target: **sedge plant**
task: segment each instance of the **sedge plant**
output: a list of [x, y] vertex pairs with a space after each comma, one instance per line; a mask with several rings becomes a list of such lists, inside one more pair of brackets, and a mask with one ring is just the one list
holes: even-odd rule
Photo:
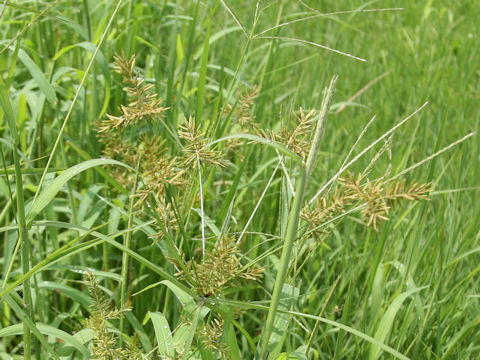
[[[479, 325], [476, 272], [479, 211], [471, 192], [478, 191], [478, 141], [471, 129], [478, 128], [476, 57], [474, 20], [480, 15], [474, 4], [451, 5], [444, 1], [381, 9], [365, 4], [352, 10], [350, 2], [278, 1], [112, 2], [83, 0], [80, 8], [69, 2], [0, 3], [1, 44], [0, 49], [0, 147], [3, 167], [0, 173], [0, 265], [2, 269], [0, 296], [0, 358], [136, 359], [284, 359], [399, 358], [476, 358], [480, 351], [472, 339]], [[414, 107], [418, 109], [399, 122], [390, 124]], [[429, 108], [416, 104], [431, 99]]]

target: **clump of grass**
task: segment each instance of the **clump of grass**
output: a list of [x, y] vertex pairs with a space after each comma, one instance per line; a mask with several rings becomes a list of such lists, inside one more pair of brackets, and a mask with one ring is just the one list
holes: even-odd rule
[[[77, 359], [67, 336], [60, 342], [52, 336], [43, 338], [44, 324], [51, 324], [68, 333], [77, 328], [80, 303], [70, 272], [97, 266], [108, 272], [101, 284], [111, 288], [122, 271], [116, 309], [93, 278], [89, 287], [93, 303], [87, 325], [97, 329], [90, 347], [98, 359], [135, 359], [155, 357], [170, 359], [252, 358], [256, 348], [260, 348], [262, 358], [312, 357], [341, 358], [355, 356], [377, 358], [381, 347], [398, 358], [448, 357], [475, 358], [480, 350], [470, 338], [479, 324], [474, 279], [477, 255], [476, 208], [470, 191], [478, 191], [475, 141], [459, 162], [436, 159], [423, 175], [419, 167], [468, 139], [472, 133], [439, 150], [446, 138], [477, 127], [475, 68], [470, 66], [478, 50], [470, 45], [478, 34], [472, 26], [478, 7], [466, 3], [458, 7], [437, 3], [424, 7], [409, 6], [404, 13], [423, 14], [421, 22], [394, 9], [369, 9], [345, 11], [342, 2], [314, 6], [303, 1], [258, 1], [254, 9], [250, 3], [224, 0], [216, 4], [202, 1], [160, 4], [119, 2], [114, 10], [107, 1], [89, 9], [89, 0], [73, 15], [67, 2], [60, 8], [57, 1], [35, 7], [7, 2], [0, 6], [5, 38], [0, 54], [2, 64], [0, 118], [7, 117], [10, 133], [1, 128], [0, 146], [3, 169], [0, 180], [1, 259], [5, 272], [1, 289], [0, 357], [55, 358], [55, 351]], [[384, 123], [368, 124], [350, 150], [352, 119], [363, 119], [375, 108], [383, 122], [395, 118], [425, 95], [435, 100], [426, 125], [421, 118], [409, 141], [391, 142], [392, 136], [407, 119], [380, 137]], [[44, 202], [52, 184], [58, 184], [69, 173], [57, 174], [79, 158], [111, 157], [138, 169], [137, 173], [119, 167], [91, 170], [61, 185], [66, 189], [51, 197], [41, 214], [46, 221], [24, 221], [36, 199]], [[312, 110], [321, 96], [322, 71], [333, 63], [343, 78], [337, 96], [347, 100], [337, 108], [335, 122], [322, 137], [331, 95], [318, 112]], [[360, 58], [319, 44], [318, 35], [331, 44], [338, 22], [345, 28], [370, 29], [349, 38], [348, 31], [342, 33], [341, 46], [374, 61], [352, 63]], [[430, 199], [439, 194], [434, 206], [411, 206], [394, 226], [385, 226], [399, 204]], [[367, 169], [359, 175], [344, 171], [366, 154], [384, 140], [386, 145], [372, 157]], [[109, 103], [124, 104], [110, 111], [96, 126], [102, 152], [90, 143], [89, 120], [103, 114]], [[125, 197], [107, 186], [112, 176], [133, 194], [125, 218]], [[165, 322], [179, 327], [156, 327], [154, 337], [146, 314], [161, 311]], [[111, 84], [105, 57], [113, 47], [127, 51], [113, 57], [116, 80]], [[334, 177], [324, 183], [338, 154], [349, 153]], [[378, 139], [349, 160], [364, 134]], [[377, 161], [388, 168], [381, 179], [370, 178], [370, 170]], [[135, 340], [124, 346], [122, 341], [134, 326], [144, 345]], [[374, 46], [388, 41], [399, 58]], [[373, 33], [376, 39], [366, 48], [360, 42]], [[346, 226], [336, 226], [353, 215], [359, 218]], [[241, 308], [250, 311], [240, 318], [230, 315]], [[201, 226], [203, 257], [196, 242]], [[379, 73], [391, 73], [381, 87], [372, 86], [385, 77]], [[301, 109], [286, 119], [284, 108]], [[384, 15], [397, 31], [391, 32], [384, 25]], [[382, 159], [391, 149], [403, 155]], [[260, 197], [258, 188], [273, 169]], [[23, 301], [14, 293], [23, 282]], [[22, 321], [24, 338], [8, 335], [17, 333]], [[126, 303], [133, 307], [123, 325]], [[417, 161], [426, 146], [431, 155]], [[306, 208], [303, 197], [315, 192]], [[296, 290], [285, 299], [284, 288]], [[339, 53], [349, 57], [331, 62]], [[110, 91], [121, 83], [124, 91]], [[174, 267], [164, 259], [173, 256]], [[49, 152], [46, 167], [41, 159]], [[401, 179], [408, 172], [412, 182]], [[119, 8], [127, 16], [116, 17]], [[390, 329], [401, 329], [390, 337]]]

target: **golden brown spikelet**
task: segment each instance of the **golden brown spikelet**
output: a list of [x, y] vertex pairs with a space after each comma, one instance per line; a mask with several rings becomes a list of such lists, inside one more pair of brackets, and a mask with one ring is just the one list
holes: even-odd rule
[[220, 316], [217, 318], [215, 318], [204, 325], [200, 330], [200, 334], [202, 341], [203, 345], [207, 348], [218, 352], [218, 353], [222, 359], [228, 359], [229, 352], [229, 348], [227, 344], [221, 341], [221, 338], [223, 334], [224, 319]]
[[[406, 181], [389, 181], [382, 179], [373, 180], [365, 179], [365, 175], [354, 175], [348, 172], [344, 177], [340, 179], [336, 190], [332, 195], [317, 200], [316, 205], [313, 209], [307, 208], [303, 209], [301, 217], [310, 224], [310, 228], [318, 228], [335, 217], [340, 216], [354, 206], [360, 206], [364, 222], [368, 226], [372, 226], [376, 231], [381, 222], [388, 220], [388, 213], [395, 203], [401, 200], [416, 201], [428, 199], [428, 194], [431, 190], [430, 184], [422, 184], [415, 182], [407, 185]], [[320, 231], [315, 233], [319, 235], [324, 232]]]
[[[93, 301], [90, 307], [90, 317], [85, 320], [85, 326], [92, 329], [94, 335], [92, 351], [96, 359], [102, 360], [125, 359], [131, 359], [132, 351], [118, 347], [118, 339], [114, 332], [110, 331], [107, 325], [107, 321], [120, 318], [123, 312], [130, 310], [126, 308], [119, 310], [113, 307], [109, 301], [104, 296], [93, 274], [89, 272], [86, 274], [89, 293]], [[137, 346], [136, 354], [140, 352]]]
[[156, 225], [157, 233], [151, 236], [151, 237], [155, 242], [159, 242], [164, 238], [164, 234], [163, 230], [168, 232], [177, 230], [179, 227], [176, 215], [170, 203], [166, 204], [164, 199], [160, 199], [157, 203], [156, 209], [155, 210], [158, 216], [159, 220], [163, 224], [161, 226], [157, 223]]
[[108, 132], [114, 129], [124, 128], [140, 121], [145, 118], [149, 118], [153, 119], [158, 116], [162, 116], [168, 108], [162, 107], [161, 104], [163, 101], [157, 94], [152, 91], [154, 85], [150, 84], [145, 84], [145, 80], [139, 77], [135, 70], [135, 54], [128, 59], [123, 51], [121, 55], [117, 54], [114, 55], [114, 61], [115, 63], [114, 70], [122, 76], [122, 82], [127, 85], [122, 89], [128, 94], [129, 102], [127, 106], [121, 104], [120, 111], [121, 115], [117, 116], [107, 114], [107, 119], [103, 120], [98, 128], [98, 132]]
[[251, 113], [251, 109], [255, 99], [258, 95], [260, 90], [258, 86], [253, 86], [250, 91], [246, 92], [239, 97], [238, 102], [236, 107], [234, 115], [237, 122], [244, 128], [258, 127], [258, 125], [255, 121], [255, 117]]
[[223, 154], [219, 151], [206, 148], [207, 143], [204, 135], [195, 125], [194, 118], [190, 117], [185, 119], [185, 123], [180, 126], [179, 137], [184, 140], [183, 151], [184, 149], [184, 155], [182, 162], [186, 167], [195, 168], [200, 164], [205, 164], [222, 166], [222, 167], [227, 165], [227, 161], [223, 159]]
[[305, 113], [301, 107], [297, 116], [296, 114], [296, 123], [293, 129], [287, 126], [282, 126], [279, 133], [276, 137], [276, 141], [283, 143], [287, 147], [305, 160], [309, 154], [310, 144], [309, 138], [311, 134], [313, 120], [315, 115], [315, 110], [313, 109]]
[[[261, 278], [263, 273], [264, 268], [252, 267], [244, 268], [240, 262], [241, 254], [239, 248], [234, 236], [224, 235], [215, 245], [212, 249], [207, 251], [203, 262], [199, 263], [194, 260], [186, 261], [185, 266], [190, 276], [195, 281], [194, 285], [198, 293], [205, 296], [216, 296], [227, 287], [236, 285], [242, 280], [257, 280]], [[186, 274], [182, 271], [177, 274], [181, 279], [186, 278]]]

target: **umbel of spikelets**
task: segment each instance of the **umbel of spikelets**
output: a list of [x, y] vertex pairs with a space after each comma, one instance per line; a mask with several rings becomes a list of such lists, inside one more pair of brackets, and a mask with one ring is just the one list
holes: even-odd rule
[[388, 220], [388, 213], [398, 201], [418, 201], [428, 199], [428, 194], [431, 190], [430, 184], [425, 184], [414, 182], [408, 183], [404, 180], [396, 180], [390, 181], [383, 179], [378, 179], [373, 181], [364, 178], [364, 175], [355, 175], [351, 173], [347, 173], [339, 182], [333, 194], [317, 200], [315, 207], [311, 209], [307, 207], [302, 210], [301, 217], [310, 224], [310, 227], [316, 231], [316, 235], [319, 235], [326, 230], [322, 230], [322, 225], [339, 216], [355, 206], [360, 206], [362, 217], [365, 224], [372, 227], [377, 231], [381, 222]]
[[227, 165], [227, 162], [223, 158], [223, 154], [219, 151], [206, 147], [207, 143], [205, 136], [195, 125], [195, 121], [191, 116], [187, 119], [185, 119], [185, 123], [181, 125], [178, 133], [180, 138], [184, 140], [183, 150], [184, 154], [182, 161], [185, 167], [195, 168], [202, 164], [217, 165], [222, 167]]
[[[252, 266], [247, 268], [241, 265], [241, 255], [238, 244], [236, 244], [234, 236], [224, 235], [217, 242], [212, 249], [206, 252], [204, 261], [198, 262], [192, 259], [185, 263], [185, 267], [189, 274], [189, 278], [193, 279], [194, 283], [193, 285], [198, 293], [207, 296], [214, 296], [218, 295], [225, 289], [229, 287], [238, 285], [243, 280], [251, 280], [255, 281], [262, 277], [264, 269]], [[182, 279], [187, 279], [186, 274], [182, 271], [175, 274]]]
[[126, 308], [119, 310], [113, 307], [109, 301], [104, 296], [93, 274], [89, 272], [86, 275], [89, 292], [92, 302], [90, 309], [90, 317], [84, 321], [86, 327], [92, 329], [94, 335], [92, 348], [92, 352], [96, 359], [102, 360], [127, 359], [132, 360], [141, 358], [141, 349], [137, 338], [133, 337], [131, 343], [125, 349], [118, 347], [118, 338], [116, 334], [110, 330], [107, 323], [111, 320], [119, 319], [123, 312], [130, 310]]
[[162, 107], [161, 104], [163, 101], [157, 94], [152, 91], [154, 84], [146, 84], [144, 79], [138, 76], [135, 70], [135, 54], [128, 59], [123, 51], [121, 55], [117, 54], [114, 55], [114, 61], [115, 63], [114, 70], [122, 76], [122, 82], [126, 85], [123, 89], [127, 94], [129, 100], [128, 105], [121, 105], [120, 110], [121, 114], [118, 116], [107, 114], [107, 119], [101, 122], [98, 132], [108, 132], [113, 129], [124, 128], [142, 120], [146, 117], [151, 118], [162, 115], [168, 108]]

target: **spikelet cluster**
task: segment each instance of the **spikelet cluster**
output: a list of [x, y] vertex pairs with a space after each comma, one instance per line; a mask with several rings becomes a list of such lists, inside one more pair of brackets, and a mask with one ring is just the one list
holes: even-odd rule
[[[98, 133], [97, 135], [99, 140], [104, 146], [102, 154], [104, 157], [116, 160], [121, 161], [134, 167], [138, 162], [138, 152], [136, 146], [129, 142], [122, 139], [121, 133], [117, 131], [111, 131], [107, 133]], [[133, 177], [130, 171], [124, 167], [112, 167], [110, 170], [110, 175], [122, 185], [126, 187], [133, 182]]]
[[310, 147], [310, 141], [309, 141], [311, 133], [313, 120], [315, 115], [315, 110], [313, 109], [307, 112], [300, 108], [299, 115], [296, 115], [296, 121], [294, 127], [286, 125], [282, 126], [278, 134], [274, 135], [274, 140], [281, 143], [305, 160], [307, 158]]
[[311, 143], [310, 139], [312, 134], [312, 124], [313, 124], [316, 111], [315, 108], [306, 112], [303, 108], [299, 108], [299, 114], [295, 116], [295, 121], [290, 123], [284, 123], [278, 131], [262, 129], [258, 127], [252, 127], [255, 134], [266, 139], [282, 144], [287, 148], [301, 157], [305, 161], [309, 152]]
[[202, 343], [205, 347], [205, 348], [213, 350], [218, 352], [219, 356], [223, 359], [229, 359], [229, 348], [227, 344], [221, 341], [224, 329], [223, 330], [224, 322], [223, 317], [219, 316], [219, 318], [215, 318], [209, 322], [206, 323], [199, 331]]
[[129, 60], [123, 52], [121, 55], [115, 54], [114, 59], [115, 63], [114, 70], [122, 76], [122, 82], [126, 85], [123, 89], [127, 94], [129, 101], [128, 105], [121, 105], [120, 109], [121, 115], [117, 116], [107, 114], [107, 118], [100, 125], [98, 130], [100, 133], [104, 132], [108, 132], [114, 129], [122, 129], [142, 120], [146, 117], [153, 118], [157, 116], [162, 116], [167, 109], [161, 106], [162, 100], [157, 94], [152, 91], [154, 84], [145, 84], [145, 80], [137, 75], [135, 68], [135, 55], [132, 55]]
[[[387, 181], [383, 179], [372, 181], [364, 178], [364, 175], [355, 175], [348, 173], [345, 177], [341, 178], [337, 187], [333, 195], [317, 200], [315, 208], [311, 209], [307, 207], [301, 212], [301, 217], [310, 224], [311, 228], [316, 229], [321, 228], [323, 224], [344, 213], [349, 209], [355, 206], [361, 206], [361, 212], [364, 223], [368, 226], [372, 226], [376, 231], [381, 222], [388, 220], [388, 214], [396, 202], [401, 200], [414, 201], [424, 200], [428, 199], [428, 193], [431, 191], [430, 184], [422, 184], [415, 182], [407, 184], [405, 180], [397, 181]], [[322, 234], [322, 230], [317, 230], [316, 235]]]
[[[239, 94], [235, 107], [229, 104], [225, 107], [224, 115], [227, 115], [233, 112], [232, 116], [233, 122], [232, 120], [233, 125], [237, 127], [236, 131], [243, 133], [252, 133], [255, 135], [261, 135], [261, 129], [259, 124], [255, 120], [255, 116], [252, 111], [255, 100], [259, 94], [260, 88], [256, 86], [252, 86], [250, 90]], [[243, 139], [234, 138], [227, 141], [227, 149], [236, 157], [238, 157], [240, 153], [238, 150], [244, 143]]]
[[90, 307], [90, 317], [85, 320], [85, 326], [93, 330], [94, 336], [92, 348], [92, 352], [96, 359], [101, 360], [141, 359], [141, 348], [134, 336], [131, 343], [126, 349], [118, 347], [118, 339], [114, 332], [109, 329], [108, 324], [109, 321], [119, 319], [123, 312], [130, 309], [125, 309], [119, 310], [113, 307], [109, 301], [104, 296], [93, 274], [89, 272], [86, 274], [89, 292], [90, 296], [93, 301]]
[[243, 129], [247, 129], [251, 131], [251, 129], [258, 129], [259, 125], [255, 121], [255, 116], [251, 112], [252, 107], [255, 100], [259, 93], [260, 87], [253, 86], [251, 90], [242, 94], [239, 98], [237, 105], [234, 112], [234, 117], [236, 121]]
[[185, 123], [181, 125], [178, 133], [180, 138], [184, 140], [183, 150], [184, 154], [182, 161], [185, 167], [195, 168], [202, 164], [217, 165], [222, 167], [227, 165], [227, 161], [223, 160], [223, 156], [220, 151], [212, 149], [206, 147], [207, 143], [205, 136], [195, 125], [195, 121], [191, 116], [187, 119], [185, 119]]
[[[251, 280], [255, 281], [261, 278], [264, 270], [263, 268], [251, 267], [243, 267], [240, 261], [241, 255], [238, 244], [236, 244], [234, 236], [224, 235], [215, 245], [212, 249], [206, 252], [205, 259], [201, 263], [191, 260], [186, 262], [185, 266], [189, 274], [194, 280], [194, 286], [199, 294], [207, 296], [216, 296], [225, 288], [237, 285], [243, 280]], [[181, 271], [176, 275], [182, 279], [186, 279], [186, 275]]]
[[164, 232], [169, 232], [178, 230], [179, 226], [177, 218], [175, 213], [172, 207], [171, 203], [166, 204], [164, 199], [160, 199], [155, 209], [158, 217], [162, 225], [156, 224], [157, 231], [158, 232], [150, 236], [155, 242], [161, 241], [164, 237]]
[[[114, 70], [122, 76], [122, 81], [125, 85], [123, 89], [127, 95], [128, 105], [121, 105], [120, 110], [121, 115], [117, 116], [110, 115], [97, 126], [98, 137], [104, 146], [103, 155], [126, 163], [140, 171], [143, 185], [139, 187], [135, 195], [137, 199], [136, 206], [143, 205], [149, 196], [155, 198], [155, 207], [161, 219], [166, 219], [165, 214], [172, 212], [165, 200], [165, 189], [166, 185], [181, 186], [186, 185], [185, 172], [177, 157], [169, 155], [166, 150], [165, 141], [161, 138], [149, 133], [141, 132], [141, 126], [145, 126], [145, 119], [153, 120], [163, 116], [167, 108], [161, 106], [163, 100], [152, 91], [153, 85], [147, 83], [135, 72], [135, 56], [128, 57], [124, 53], [114, 55]], [[110, 171], [116, 180], [126, 187], [131, 186], [134, 180], [134, 174], [126, 168], [120, 167], [115, 167]], [[174, 223], [170, 222], [164, 226], [174, 230]], [[156, 239], [161, 238], [160, 230]], [[135, 134], [134, 138], [133, 143], [131, 134]], [[175, 217], [170, 217], [171, 222]]]

